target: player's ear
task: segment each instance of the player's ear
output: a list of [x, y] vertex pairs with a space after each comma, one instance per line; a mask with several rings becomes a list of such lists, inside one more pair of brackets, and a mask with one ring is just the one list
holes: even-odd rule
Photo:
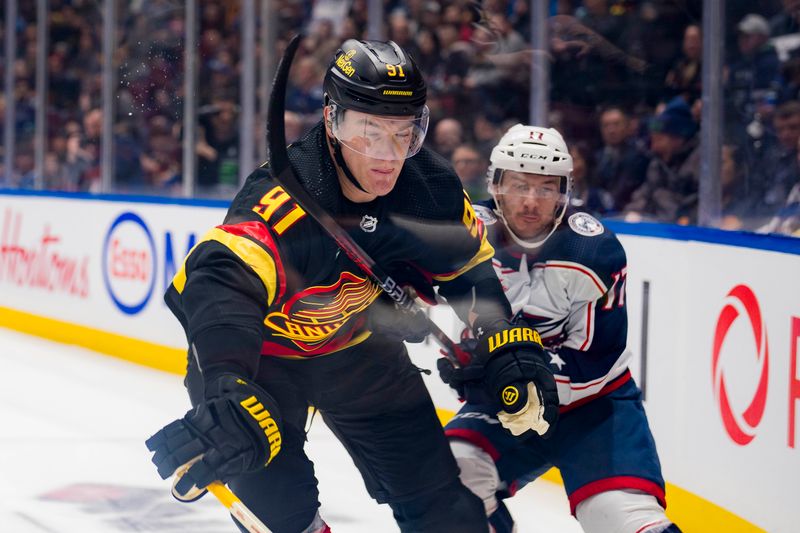
[[329, 137], [333, 137], [332, 130], [332, 111], [331, 106], [327, 105], [323, 107], [323, 114], [326, 132]]

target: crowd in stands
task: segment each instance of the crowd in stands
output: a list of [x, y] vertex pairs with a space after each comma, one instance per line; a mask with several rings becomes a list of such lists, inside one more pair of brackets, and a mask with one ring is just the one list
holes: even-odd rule
[[[474, 200], [485, 197], [485, 174], [491, 149], [509, 125], [528, 121], [532, 57], [543, 53], [550, 61], [549, 124], [565, 134], [575, 163], [572, 204], [602, 216], [685, 224], [698, 222], [702, 61], [701, 0], [551, 0], [548, 50], [531, 50], [529, 0], [384, 0], [385, 35], [410, 51], [427, 77], [431, 115], [428, 145], [450, 160]], [[766, 0], [758, 3], [726, 2], [722, 166], [720, 173], [723, 228], [800, 234], [800, 0]], [[155, 190], [167, 195], [181, 192], [184, 7], [172, 0], [136, 0], [125, 4], [118, 15], [114, 131], [115, 187], [121, 191]], [[98, 190], [102, 120], [102, 3], [85, 0], [51, 0], [48, 47], [47, 144], [43, 173], [45, 188], [71, 191]], [[242, 71], [240, 1], [206, 0], [199, 3], [197, 184], [201, 193], [224, 195], [236, 189], [239, 172], [239, 93]], [[367, 36], [367, 0], [271, 0], [277, 41], [255, 51], [278, 58], [293, 32], [304, 27], [307, 37], [293, 67], [287, 101], [287, 140], [295, 140], [321, 117], [323, 70], [344, 38]], [[21, 2], [17, 28], [18, 57], [1, 68], [14, 68], [17, 142], [12, 172], [2, 172], [0, 187], [30, 187], [34, 182], [34, 148], [36, 28], [35, 2]], [[256, 136], [263, 135], [263, 116], [258, 116]], [[0, 114], [9, 103], [7, 95], [1, 96]]]

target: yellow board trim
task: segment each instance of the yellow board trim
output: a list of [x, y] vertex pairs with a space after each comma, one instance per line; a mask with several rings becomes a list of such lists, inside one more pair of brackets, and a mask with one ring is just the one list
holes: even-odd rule
[[[8, 308], [0, 307], [0, 326], [63, 343], [81, 346], [137, 364], [175, 374], [181, 375], [185, 374], [186, 354], [184, 350], [171, 348], [108, 332]], [[724, 531], [728, 533], [767, 533], [764, 529], [758, 527], [719, 506], [677, 486], [667, 483], [666, 490], [668, 504], [667, 515], [687, 533], [711, 531]], [[554, 468], [544, 474], [542, 478], [555, 484], [564, 485], [559, 472]], [[446, 424], [454, 415], [453, 411], [437, 408], [437, 414], [442, 424]]]
[[40, 316], [0, 306], [0, 326], [66, 344], [73, 344], [144, 366], [179, 375], [185, 374], [187, 356], [185, 350], [176, 349], [97, 329]]

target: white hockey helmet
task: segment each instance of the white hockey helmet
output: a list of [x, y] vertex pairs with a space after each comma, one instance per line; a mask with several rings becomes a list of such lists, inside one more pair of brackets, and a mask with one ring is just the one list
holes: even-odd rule
[[[488, 189], [496, 204], [495, 212], [503, 222], [516, 243], [525, 248], [536, 248], [542, 245], [555, 230], [560, 223], [565, 213], [571, 188], [573, 163], [566, 144], [561, 134], [556, 129], [517, 124], [507, 131], [492, 151], [487, 175]], [[499, 197], [504, 169], [518, 172], [561, 177], [559, 184], [559, 197], [555, 209], [552, 228], [543, 238], [534, 241], [523, 239], [514, 233], [503, 214]]]

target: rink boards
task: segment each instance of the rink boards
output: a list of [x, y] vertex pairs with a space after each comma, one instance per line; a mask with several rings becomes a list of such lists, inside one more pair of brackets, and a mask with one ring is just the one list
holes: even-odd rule
[[[650, 224], [633, 225], [616, 222], [608, 224], [619, 234], [629, 258], [626, 286], [630, 321], [628, 345], [633, 357], [632, 373], [642, 387], [668, 485], [668, 514], [687, 531], [793, 531], [800, 518], [795, 499], [800, 470], [796, 411], [800, 394], [797, 363], [800, 335], [800, 240]], [[0, 191], [0, 325], [87, 347], [170, 372], [183, 372], [185, 340], [181, 329], [160, 298], [188, 250], [212, 226], [221, 222], [226, 207], [223, 202]], [[434, 376], [426, 380], [444, 417], [459, 405]], [[434, 369], [435, 345], [411, 345], [412, 356], [419, 365]], [[460, 328], [449, 309], [434, 308], [431, 314], [444, 330], [455, 335]]]

